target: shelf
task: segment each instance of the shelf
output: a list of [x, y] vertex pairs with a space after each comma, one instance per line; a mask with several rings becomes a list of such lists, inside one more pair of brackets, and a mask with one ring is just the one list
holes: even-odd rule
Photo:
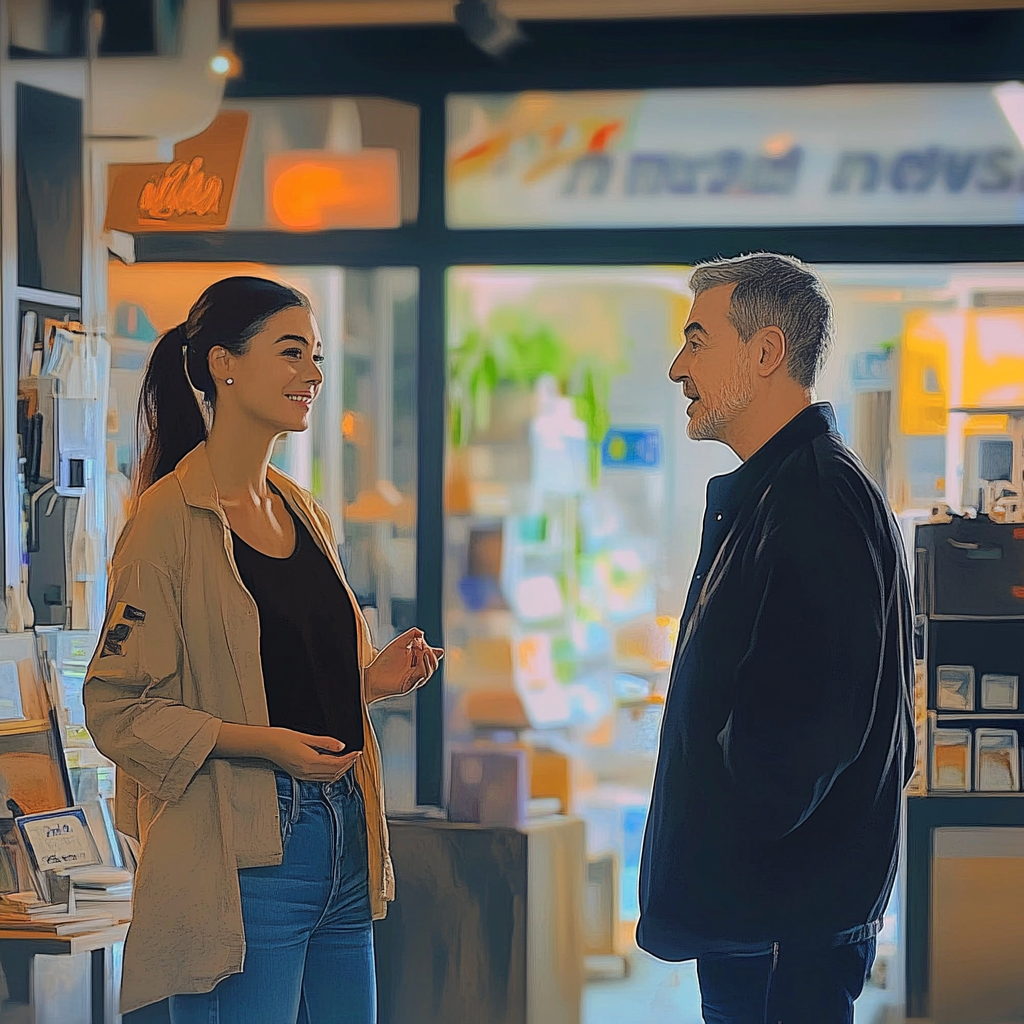
[[0, 941], [13, 941], [29, 943], [44, 943], [48, 945], [56, 944], [65, 947], [62, 952], [73, 954], [92, 951], [109, 947], [124, 941], [129, 927], [128, 923], [119, 923], [94, 932], [89, 932], [73, 936], [58, 936], [41, 931], [10, 929], [0, 930]]
[[925, 796], [911, 795], [907, 798], [925, 799], [934, 797], [962, 799], [967, 798], [980, 798], [984, 799], [1001, 798], [1024, 798], [1024, 792], [1016, 791], [975, 791], [967, 792], [934, 790], [928, 792]]
[[32, 734], [46, 732], [51, 729], [51, 723], [47, 720], [5, 720], [0, 722], [0, 737]]
[[64, 307], [77, 310], [81, 309], [81, 297], [75, 295], [22, 286], [18, 286], [16, 290], [16, 296], [21, 301], [37, 303], [50, 306]]
[[1002, 721], [1024, 721], [1024, 713], [1020, 712], [993, 711], [971, 712], [935, 711], [937, 721], [995, 720]]

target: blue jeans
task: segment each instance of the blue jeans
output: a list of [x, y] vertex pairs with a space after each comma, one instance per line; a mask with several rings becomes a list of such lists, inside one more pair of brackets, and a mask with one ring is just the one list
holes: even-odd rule
[[365, 813], [362, 795], [351, 772], [334, 784], [299, 782], [278, 771], [277, 788], [284, 852], [282, 865], [238, 870], [246, 948], [243, 971], [220, 981], [211, 993], [178, 995], [170, 999], [171, 1024], [376, 1024], [376, 987], [368, 876], [368, 859]]
[[876, 939], [860, 943], [831, 947], [804, 947], [781, 943], [760, 953], [712, 954], [699, 958], [697, 964], [704, 1024], [853, 1024], [853, 1002], [861, 993], [872, 968], [876, 952]]

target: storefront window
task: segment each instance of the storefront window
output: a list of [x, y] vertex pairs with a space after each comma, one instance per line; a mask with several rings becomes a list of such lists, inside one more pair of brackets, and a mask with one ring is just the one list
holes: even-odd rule
[[453, 95], [448, 102], [447, 219], [452, 228], [517, 227], [653, 227], [893, 224], [1005, 224], [1021, 222], [1020, 183], [1023, 166], [1021, 86], [969, 85], [870, 85], [772, 89], [725, 89]]
[[[445, 540], [445, 627], [450, 740], [455, 747], [482, 740], [517, 742], [529, 751], [532, 798], [553, 801], [585, 819], [591, 860], [612, 857], [618, 866], [618, 919], [627, 945], [636, 919], [639, 854], [680, 612], [698, 549], [707, 480], [739, 465], [725, 445], [691, 441], [686, 434], [685, 404], [667, 375], [691, 301], [687, 267], [458, 268], [448, 277], [448, 419]], [[1024, 266], [826, 266], [820, 268], [836, 304], [837, 340], [817, 393], [835, 407], [840, 431], [885, 492], [912, 537], [911, 523], [940, 502], [983, 510], [994, 477], [1004, 478], [1024, 417]], [[897, 907], [892, 904], [883, 942], [891, 942]]]
[[[331, 515], [348, 578], [366, 615], [376, 644], [382, 646], [416, 622], [418, 272], [408, 268], [357, 270], [334, 267], [282, 268], [251, 264], [182, 264], [126, 266], [112, 262], [109, 267], [108, 290], [112, 321], [108, 481], [128, 480], [135, 465], [135, 412], [149, 349], [159, 335], [185, 318], [192, 303], [213, 282], [239, 273], [268, 277], [297, 288], [309, 297], [323, 336], [325, 378], [308, 431], [282, 437], [272, 461], [310, 491]], [[415, 807], [415, 695], [376, 704], [371, 709], [382, 747], [389, 808], [399, 811]], [[113, 490], [107, 503], [116, 504]]]

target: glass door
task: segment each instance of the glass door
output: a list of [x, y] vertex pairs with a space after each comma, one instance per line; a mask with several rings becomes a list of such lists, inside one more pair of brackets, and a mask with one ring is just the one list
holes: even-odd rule
[[[614, 934], [588, 911], [587, 946], [591, 953], [634, 950], [640, 845], [650, 794], [669, 670], [683, 601], [698, 550], [707, 479], [739, 465], [726, 446], [691, 441], [686, 434], [685, 404], [667, 376], [691, 302], [687, 267], [457, 267], [449, 270], [444, 613], [448, 736], [452, 745], [492, 742], [527, 749], [533, 808], [577, 814], [586, 821], [590, 886], [614, 904]], [[840, 265], [820, 267], [836, 305], [837, 339], [816, 395], [834, 405], [840, 431], [887, 495], [911, 543], [914, 523], [939, 503], [985, 511], [996, 477], [1013, 472], [1014, 426], [1024, 414], [1024, 266], [928, 266]], [[673, 985], [680, 1020], [699, 1011], [695, 977], [678, 967], [651, 963], [634, 975], [634, 1010]], [[886, 988], [870, 987], [863, 1001], [898, 999], [902, 966], [898, 884], [880, 939], [879, 978], [888, 969]], [[612, 1020], [613, 987], [595, 986], [587, 993], [586, 1020]], [[928, 741], [922, 718], [919, 745], [924, 757]]]

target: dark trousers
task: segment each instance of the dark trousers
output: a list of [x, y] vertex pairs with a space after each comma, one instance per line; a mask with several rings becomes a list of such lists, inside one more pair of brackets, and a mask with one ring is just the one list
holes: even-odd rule
[[861, 943], [830, 948], [809, 948], [783, 943], [775, 945], [769, 954], [757, 955], [714, 954], [697, 959], [704, 1024], [853, 1024], [853, 1001], [861, 994], [875, 959], [876, 939]]

